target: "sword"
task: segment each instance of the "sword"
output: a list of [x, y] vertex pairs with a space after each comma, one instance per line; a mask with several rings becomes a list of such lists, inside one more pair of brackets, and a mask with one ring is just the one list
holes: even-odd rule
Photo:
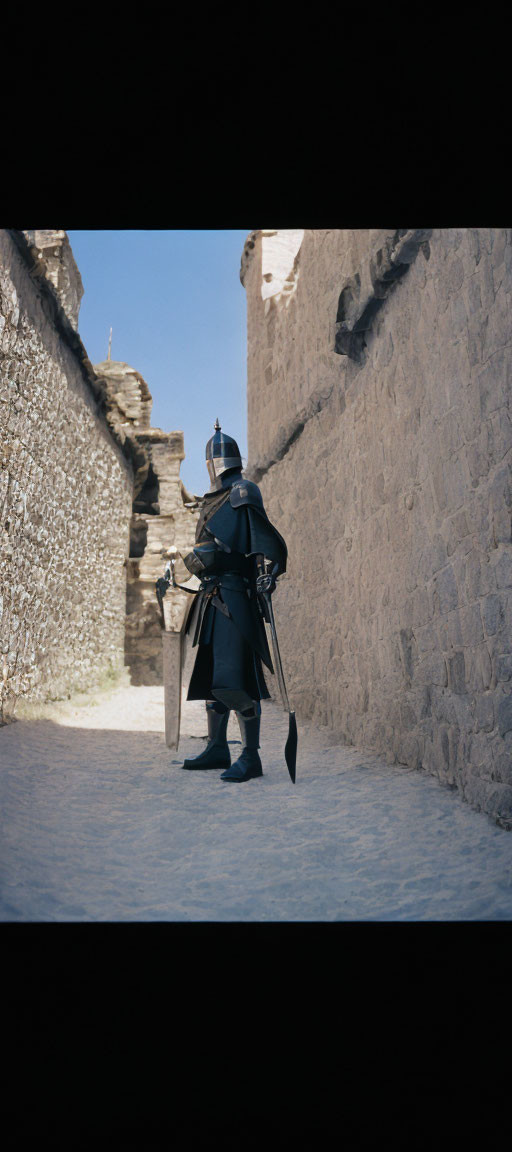
[[[265, 620], [269, 623], [271, 632], [274, 661], [284, 709], [289, 715], [289, 729], [287, 741], [285, 747], [285, 758], [291, 780], [295, 784], [296, 776], [297, 731], [295, 711], [290, 709], [277, 637], [274, 615], [270, 592], [260, 592], [259, 595], [263, 602]], [[264, 563], [260, 562], [257, 566], [259, 575], [265, 575]], [[274, 575], [278, 566], [275, 565], [271, 575]]]
[[166, 553], [169, 558], [163, 577], [156, 581], [156, 593], [162, 618], [163, 671], [164, 681], [165, 739], [167, 746], [178, 749], [179, 744], [181, 705], [182, 675], [184, 659], [184, 638], [191, 602], [189, 598], [184, 607], [184, 615], [181, 621], [181, 628], [177, 631], [171, 627], [167, 630], [163, 606], [163, 600], [169, 587], [174, 589], [183, 587], [185, 591], [195, 594], [195, 590], [186, 588], [177, 582], [175, 576], [175, 566], [178, 556], [178, 549], [173, 545]]

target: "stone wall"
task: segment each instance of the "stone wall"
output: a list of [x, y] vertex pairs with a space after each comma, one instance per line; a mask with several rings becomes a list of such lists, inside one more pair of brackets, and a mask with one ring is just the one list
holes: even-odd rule
[[[24, 234], [0, 231], [0, 340], [1, 362], [0, 393], [0, 580], [1, 720], [12, 716], [17, 699], [42, 700], [62, 697], [74, 690], [86, 690], [123, 666], [126, 571], [134, 469], [113, 436], [105, 417], [105, 399], [76, 331], [81, 288], [61, 233], [56, 231], [53, 249], [49, 233]], [[51, 275], [45, 275], [46, 259], [37, 260], [45, 242], [52, 255]]]
[[[174, 544], [183, 556], [192, 549], [198, 515], [196, 501], [187, 492], [180, 477], [180, 467], [185, 455], [183, 433], [179, 431], [166, 432], [151, 426], [152, 397], [148, 386], [141, 374], [124, 362], [108, 360], [95, 365], [94, 370], [101, 383], [106, 400], [108, 421], [116, 435], [130, 444], [135, 471], [134, 496], [130, 535], [130, 555], [127, 565], [125, 663], [129, 669], [131, 683], [135, 685], [163, 685], [162, 620], [155, 593], [155, 580], [163, 574], [167, 550]], [[167, 627], [178, 628], [188, 595], [183, 591], [169, 589], [164, 600]], [[182, 563], [178, 561], [177, 578], [180, 583], [191, 576]]]
[[[131, 546], [128, 567], [125, 661], [130, 669], [131, 683], [136, 684], [163, 684], [163, 673], [161, 633], [162, 623], [155, 592], [155, 581], [163, 574], [168, 550], [173, 544], [184, 557], [193, 547], [198, 514], [195, 501], [187, 492], [180, 478], [180, 465], [184, 457], [183, 432], [177, 431], [167, 433], [155, 428], [137, 434], [138, 441], [142, 443], [150, 458], [151, 475], [155, 477], [156, 508], [143, 507], [144, 489], [134, 504], [135, 511], [132, 520]], [[169, 614], [166, 627], [179, 628], [185, 604], [189, 598], [186, 592], [168, 589], [165, 599], [165, 607]], [[176, 577], [179, 583], [189, 581], [190, 575], [181, 560], [177, 560]]]
[[36, 278], [43, 276], [53, 287], [56, 296], [72, 328], [77, 331], [80, 305], [84, 290], [79, 270], [76, 264], [68, 237], [65, 230], [25, 230], [24, 234], [36, 267], [34, 271]]
[[506, 827], [512, 827], [512, 650], [511, 445], [510, 399], [512, 367], [511, 315], [512, 235], [509, 229], [307, 230], [290, 244], [277, 245], [275, 231], [251, 233], [243, 255], [241, 274], [248, 300], [248, 357], [249, 475], [260, 484], [269, 515], [289, 543], [289, 568], [274, 597], [291, 701], [300, 716], [327, 725], [351, 743], [383, 753], [392, 762], [426, 769]]

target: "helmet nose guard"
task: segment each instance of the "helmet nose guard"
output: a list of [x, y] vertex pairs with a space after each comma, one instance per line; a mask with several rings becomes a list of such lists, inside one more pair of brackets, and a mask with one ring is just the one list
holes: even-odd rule
[[205, 456], [209, 473], [212, 482], [229, 469], [242, 467], [241, 455], [236, 441], [222, 431], [217, 417], [214, 427], [214, 434], [206, 444]]

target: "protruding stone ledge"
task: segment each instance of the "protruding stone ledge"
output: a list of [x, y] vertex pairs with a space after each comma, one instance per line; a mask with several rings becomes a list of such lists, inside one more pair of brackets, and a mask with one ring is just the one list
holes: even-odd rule
[[149, 443], [164, 443], [169, 447], [169, 452], [176, 456], [181, 460], [185, 458], [183, 431], [179, 430], [175, 431], [166, 432], [158, 428], [149, 428], [147, 429], [135, 429], [134, 433], [137, 437], [138, 442], [143, 444], [147, 441]]
[[406, 273], [422, 248], [428, 259], [428, 241], [433, 229], [398, 229], [377, 251], [373, 253], [344, 285], [339, 298], [336, 322], [335, 352], [355, 360], [360, 360], [367, 343], [366, 337], [387, 296]]
[[53, 287], [61, 306], [73, 328], [77, 330], [80, 305], [84, 290], [80, 273], [74, 257], [68, 237], [65, 230], [48, 230], [24, 230], [24, 235], [30, 247], [33, 256], [42, 276], [46, 277]]
[[[374, 250], [345, 284], [340, 294], [336, 324], [335, 346], [332, 352], [336, 361], [339, 355], [359, 363], [363, 357], [369, 331], [374, 323], [376, 316], [392, 289], [406, 273], [421, 249], [428, 258], [428, 241], [433, 229], [398, 229]], [[265, 458], [250, 462], [245, 474], [256, 483], [276, 464], [281, 461], [302, 433], [308, 421], [320, 411], [332, 394], [333, 380], [311, 394], [305, 406], [278, 431]], [[300, 238], [297, 231], [295, 242]]]
[[276, 464], [282, 460], [301, 435], [308, 421], [318, 414], [328, 401], [335, 385], [335, 378], [333, 377], [322, 386], [311, 393], [306, 404], [280, 429], [273, 440], [269, 451], [264, 458], [249, 463], [245, 471], [246, 477], [256, 483]]

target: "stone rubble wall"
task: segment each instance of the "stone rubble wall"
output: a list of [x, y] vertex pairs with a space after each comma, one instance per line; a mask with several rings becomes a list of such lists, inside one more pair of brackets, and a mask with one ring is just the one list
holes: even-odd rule
[[94, 374], [77, 335], [74, 348], [66, 322], [42, 276], [32, 273], [20, 247], [20, 240], [5, 230], [0, 232], [0, 340], [1, 362], [0, 393], [0, 581], [1, 721], [12, 717], [17, 699], [44, 700], [64, 697], [74, 690], [86, 690], [123, 668], [126, 570], [133, 488], [133, 467], [113, 438], [105, 417], [100, 393], [93, 392]]
[[[131, 555], [128, 563], [127, 584], [125, 663], [129, 666], [131, 683], [135, 685], [163, 685], [162, 620], [155, 593], [155, 581], [163, 575], [166, 562], [165, 554], [173, 544], [184, 557], [192, 548], [195, 540], [198, 510], [185, 507], [185, 501], [191, 500], [180, 479], [180, 465], [185, 456], [182, 431], [166, 433], [156, 428], [134, 434], [146, 451], [158, 483], [158, 514], [135, 513], [132, 519], [132, 540], [138, 553], [143, 545], [143, 554], [135, 557]], [[168, 589], [164, 601], [166, 629], [179, 630], [189, 596], [186, 592]], [[190, 581], [190, 574], [179, 560], [176, 566], [176, 578], [179, 583]]]
[[[125, 661], [133, 685], [163, 685], [162, 617], [155, 593], [155, 582], [164, 572], [167, 550], [174, 544], [183, 555], [192, 549], [198, 512], [185, 504], [192, 501], [180, 478], [180, 465], [185, 456], [182, 431], [165, 432], [151, 426], [152, 397], [148, 386], [142, 375], [125, 362], [107, 360], [93, 366], [102, 389], [106, 418], [114, 435], [130, 454], [134, 470], [134, 496], [130, 530], [130, 555], [127, 563]], [[165, 627], [178, 631], [188, 596], [184, 591], [169, 589], [164, 600]], [[179, 582], [187, 581], [191, 576], [182, 564], [176, 574]]]
[[125, 429], [149, 428], [151, 420], [152, 398], [148, 385], [140, 373], [125, 362], [106, 360], [94, 366], [95, 373], [103, 383], [107, 406], [107, 419], [119, 435]]
[[306, 230], [293, 269], [293, 291], [270, 298], [262, 277], [262, 233], [251, 232], [241, 263], [248, 304], [248, 475], [260, 484], [268, 514], [289, 543], [289, 566], [276, 591], [274, 602], [291, 702], [300, 717], [328, 726], [350, 743], [385, 754], [390, 762], [426, 769], [506, 827], [512, 827], [512, 671], [511, 420], [512, 334], [511, 330], [512, 234], [508, 229]]

